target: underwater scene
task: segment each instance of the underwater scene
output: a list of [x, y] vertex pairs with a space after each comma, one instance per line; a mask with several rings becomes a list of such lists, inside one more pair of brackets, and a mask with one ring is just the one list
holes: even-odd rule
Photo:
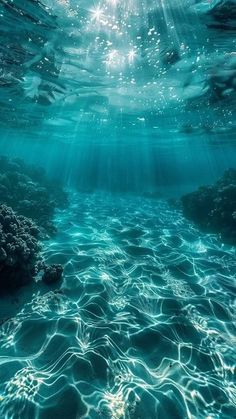
[[236, 53], [236, 0], [0, 0], [0, 419], [236, 419]]

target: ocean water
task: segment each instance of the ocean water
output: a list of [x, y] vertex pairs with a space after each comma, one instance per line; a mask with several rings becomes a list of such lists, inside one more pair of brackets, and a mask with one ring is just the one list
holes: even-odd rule
[[[236, 168], [236, 51], [235, 46], [236, 0], [126, 0], [2, 0], [0, 6], [0, 155], [12, 160], [21, 159], [35, 170], [41, 167], [65, 189], [68, 199], [67, 204], [55, 210], [53, 217], [56, 233], [43, 238], [41, 254], [46, 264], [63, 264], [63, 282], [48, 286], [37, 279], [18, 290], [0, 296], [0, 419], [230, 419], [236, 417], [235, 365], [236, 361], [235, 296], [236, 255], [234, 244], [223, 242], [218, 232], [204, 231], [184, 216], [179, 200], [183, 194], [196, 190], [199, 186], [213, 184], [230, 168]], [[6, 203], [2, 187], [10, 188], [0, 167], [1, 200]], [[38, 196], [39, 213], [44, 208]], [[0, 285], [3, 272], [0, 260]]]

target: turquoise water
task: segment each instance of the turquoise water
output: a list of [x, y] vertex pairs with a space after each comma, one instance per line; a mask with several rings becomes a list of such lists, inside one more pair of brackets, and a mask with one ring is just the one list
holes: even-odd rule
[[139, 198], [98, 194], [72, 194], [69, 209], [57, 215], [58, 236], [45, 246], [45, 255], [48, 261], [55, 262], [65, 259], [65, 278], [62, 288], [54, 292], [37, 291], [32, 295], [32, 299], [16, 310], [16, 315], [3, 324], [1, 332], [1, 417], [44, 418], [58, 417], [75, 418], [154, 418], [159, 417], [172, 418], [195, 417], [231, 418], [235, 416], [235, 392], [234, 381], [235, 351], [234, 304], [235, 250], [225, 247], [212, 235], [205, 236], [185, 220], [179, 211], [171, 209], [165, 202]]
[[67, 206], [56, 209], [53, 220], [57, 233], [42, 240], [42, 257], [47, 264], [61, 263], [64, 267], [63, 281], [48, 287], [37, 278], [30, 284], [0, 298], [0, 419], [183, 419], [230, 419], [236, 417], [235, 354], [235, 245], [223, 243], [219, 234], [204, 231], [184, 217], [179, 200], [183, 194], [193, 191], [201, 185], [213, 184], [229, 168], [236, 168], [235, 129], [236, 66], [235, 49], [236, 1], [165, 0], [161, 1], [109, 0], [96, 1], [62, 0], [2, 0], [0, 7], [1, 29], [0, 64], [0, 155], [22, 159], [34, 168], [42, 167], [64, 187], [68, 197]]

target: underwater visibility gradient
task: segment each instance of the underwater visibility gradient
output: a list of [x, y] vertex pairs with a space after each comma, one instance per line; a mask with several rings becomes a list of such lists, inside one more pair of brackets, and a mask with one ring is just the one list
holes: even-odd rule
[[236, 419], [236, 50], [236, 0], [0, 0], [0, 419]]

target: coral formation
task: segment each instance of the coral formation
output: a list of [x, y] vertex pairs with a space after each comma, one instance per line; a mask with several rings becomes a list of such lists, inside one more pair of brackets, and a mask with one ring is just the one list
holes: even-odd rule
[[47, 177], [44, 171], [27, 165], [22, 161], [18, 159], [10, 160], [5, 157], [0, 157], [0, 272], [0, 291], [8, 290], [13, 290], [30, 282], [39, 271], [44, 271], [42, 278], [45, 283], [50, 284], [62, 278], [63, 267], [59, 265], [48, 266], [43, 263], [40, 256], [40, 245], [39, 240], [55, 232], [55, 228], [53, 224], [53, 219], [55, 208], [64, 206], [67, 201], [66, 195], [61, 186]]
[[63, 268], [61, 264], [46, 265], [42, 259], [40, 254], [41, 246], [38, 240], [40, 231], [33, 221], [23, 216], [17, 214], [9, 207], [0, 203], [0, 292], [9, 291], [13, 291], [21, 286], [28, 284], [39, 272], [43, 271], [42, 280], [46, 284], [50, 285], [61, 280], [63, 272]]
[[14, 289], [29, 282], [37, 272], [37, 264], [39, 257], [40, 246], [38, 241], [39, 229], [33, 221], [17, 214], [9, 207], [3, 204], [0, 204], [0, 290], [10, 289]]
[[193, 221], [206, 231], [220, 233], [221, 239], [225, 242], [233, 244], [236, 244], [236, 169], [228, 169], [220, 179], [213, 186], [202, 186], [196, 191], [185, 195], [181, 198], [183, 206], [183, 214], [189, 219]]
[[54, 283], [59, 281], [62, 279], [63, 269], [62, 265], [58, 264], [51, 264], [53, 265], [45, 266], [44, 269], [44, 273], [42, 277], [42, 281], [47, 284], [54, 284]]
[[66, 203], [66, 195], [61, 186], [56, 182], [48, 178], [43, 170], [29, 166], [19, 159], [10, 160], [2, 156], [0, 159], [0, 202], [10, 206], [18, 213], [34, 220], [44, 233], [52, 234], [56, 231], [52, 221], [54, 213], [56, 207], [63, 207]]

